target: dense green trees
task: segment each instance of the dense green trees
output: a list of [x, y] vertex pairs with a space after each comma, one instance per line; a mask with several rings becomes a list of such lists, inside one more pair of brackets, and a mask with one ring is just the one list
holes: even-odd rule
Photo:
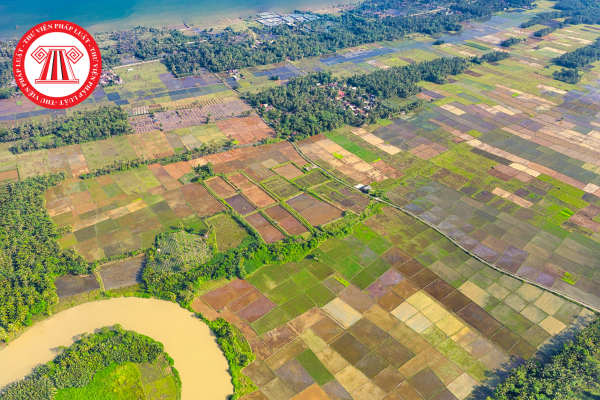
[[385, 99], [395, 96], [406, 98], [421, 91], [415, 84], [420, 81], [430, 81], [435, 82], [440, 77], [445, 77], [449, 75], [457, 75], [462, 73], [467, 69], [470, 64], [468, 59], [460, 57], [456, 57], [450, 58], [444, 57], [429, 61], [421, 62], [399, 67], [393, 67], [386, 70], [378, 70], [368, 74], [356, 75], [348, 78], [348, 84], [359, 87], [369, 93]]
[[217, 337], [218, 343], [224, 353], [229, 365], [229, 371], [232, 376], [232, 382], [234, 386], [234, 393], [230, 398], [236, 400], [241, 396], [257, 389], [252, 382], [242, 374], [241, 370], [252, 362], [255, 358], [250, 345], [239, 330], [223, 318], [218, 318], [214, 321], [204, 320], [213, 331]]
[[106, 139], [115, 136], [119, 136], [132, 133], [132, 129], [128, 122], [126, 112], [119, 106], [107, 106], [92, 110], [76, 111], [72, 117], [64, 119], [58, 119], [39, 123], [29, 120], [24, 123], [8, 127], [0, 125], [0, 142], [17, 141], [9, 148], [14, 154], [40, 149], [59, 147], [74, 144]]
[[0, 88], [1, 88], [9, 84], [13, 79], [13, 70], [12, 59], [14, 48], [16, 44], [11, 41], [5, 42], [0, 41]]
[[553, 71], [553, 78], [567, 83], [574, 84], [580, 82], [581, 76], [578, 69], [574, 69], [562, 68], [562, 71]]
[[214, 176], [214, 171], [213, 164], [210, 162], [206, 163], [208, 164], [203, 165], [199, 165], [194, 168], [194, 172], [198, 175], [197, 176], [194, 180], [196, 182], [205, 180], [210, 178]]
[[594, 43], [580, 48], [568, 53], [563, 54], [554, 60], [555, 63], [561, 66], [569, 68], [581, 68], [600, 59], [600, 39], [597, 39]]
[[[129, 362], [138, 363], [153, 363], [163, 354], [172, 363], [172, 361], [165, 352], [162, 344], [148, 337], [132, 331], [126, 331], [116, 324], [111, 331], [106, 326], [99, 332], [91, 335], [86, 334], [69, 348], [61, 348], [58, 356], [53, 360], [36, 368], [34, 372], [21, 381], [9, 385], [1, 396], [0, 400], [23, 400], [27, 399], [46, 400], [53, 400], [56, 390], [72, 387], [80, 388], [86, 386], [97, 372], [107, 367], [113, 363], [122, 364]], [[174, 370], [177, 380], [179, 375]]]
[[493, 395], [490, 400], [563, 400], [581, 398], [581, 394], [592, 393], [597, 395], [600, 390], [600, 364], [597, 358], [600, 354], [600, 320], [597, 316], [592, 323], [577, 334], [574, 341], [567, 341], [561, 351], [543, 365], [532, 359], [513, 371], [508, 379], [496, 387]]
[[563, 12], [559, 11], [551, 11], [549, 12], [543, 12], [538, 14], [534, 17], [529, 20], [522, 23], [521, 26], [522, 28], [526, 28], [557, 18], [563, 17]]
[[57, 242], [61, 234], [52, 221], [45, 207], [45, 193], [47, 189], [59, 183], [64, 177], [63, 173], [59, 174], [37, 176], [18, 182], [0, 185], [0, 278], [0, 339], [5, 339], [9, 335], [17, 331], [24, 324], [28, 324], [32, 315], [46, 310], [47, 306], [57, 301], [54, 278], [65, 273], [83, 274], [91, 272], [88, 265], [80, 255], [69, 249], [65, 250], [61, 249]]
[[[257, 93], [247, 93], [244, 98], [254, 107], [259, 108], [265, 119], [271, 123], [278, 134], [285, 138], [295, 136], [301, 138], [313, 135], [321, 132], [335, 129], [345, 124], [356, 126], [390, 116], [393, 110], [368, 97], [362, 88], [355, 90], [343, 87], [340, 82], [329, 73], [318, 73], [291, 79], [287, 85], [269, 88]], [[371, 107], [368, 111], [363, 108], [364, 104]], [[262, 105], [268, 104], [268, 112]], [[352, 108], [361, 110], [355, 112]]]
[[566, 24], [600, 24], [600, 3], [595, 0], [562, 0], [555, 3], [554, 8], [562, 11], [562, 17], [567, 17], [564, 22]]
[[300, 140], [312, 135], [335, 129], [345, 124], [359, 126], [398, 114], [403, 111], [409, 112], [421, 107], [423, 103], [421, 99], [410, 102], [399, 108], [391, 108], [380, 101], [394, 96], [407, 98], [420, 92], [420, 88], [417, 83], [424, 80], [444, 84], [448, 75], [456, 75], [464, 72], [472, 62], [497, 61], [510, 56], [507, 52], [498, 51], [469, 59], [460, 57], [444, 58], [376, 71], [366, 74], [358, 74], [343, 80], [335, 78], [329, 73], [320, 73], [294, 78], [285, 86], [272, 87], [257, 93], [246, 93], [245, 98], [253, 107], [257, 108], [262, 115], [274, 128], [280, 137]]
[[532, 36], [539, 37], [545, 36], [553, 32], [558, 28], [562, 28], [562, 24], [561, 24], [557, 27], [549, 27], [543, 28], [534, 32]]
[[506, 39], [501, 42], [500, 45], [504, 47], [510, 47], [514, 45], [522, 42], [526, 40], [524, 39], [513, 37]]
[[554, 8], [561, 11], [553, 11], [540, 13], [529, 20], [522, 23], [520, 27], [527, 28], [554, 19], [561, 18], [565, 18], [564, 23], [573, 25], [582, 24], [600, 24], [600, 2], [593, 0], [562, 0], [555, 3], [553, 7]]
[[230, 34], [204, 43], [199, 43], [179, 47], [177, 53], [166, 55], [164, 62], [178, 76], [194, 74], [204, 68], [216, 72], [228, 69], [238, 69], [251, 66], [266, 64], [335, 52], [343, 48], [384, 40], [395, 40], [412, 33], [435, 34], [444, 31], [454, 31], [461, 30], [460, 22], [475, 17], [485, 16], [509, 7], [516, 7], [532, 4], [529, 0], [488, 1], [478, 0], [473, 2], [461, 2], [451, 5], [451, 13], [441, 12], [419, 15], [391, 17], [377, 19], [363, 9], [359, 9], [337, 16], [328, 16], [318, 21], [303, 24], [311, 29], [310, 33], [297, 29], [291, 31], [286, 25], [272, 29], [277, 36], [277, 40], [262, 43], [257, 47], [252, 40], [235, 40]]
[[495, 62], [510, 58], [510, 53], [505, 51], [493, 51], [482, 55], [478, 57], [471, 58], [470, 61], [471, 61], [477, 64], [480, 64], [486, 61], [491, 62]]

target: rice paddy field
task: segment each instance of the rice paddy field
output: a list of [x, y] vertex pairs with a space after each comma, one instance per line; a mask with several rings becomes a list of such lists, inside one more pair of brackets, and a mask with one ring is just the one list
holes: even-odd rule
[[[307, 194], [301, 195], [311, 208], [287, 206], [284, 201], [323, 181], [326, 177], [319, 171], [305, 172], [293, 163], [307, 163], [288, 142], [281, 143], [257, 147], [250, 146], [197, 159], [164, 165], [158, 163], [89, 179], [69, 178], [47, 192], [46, 197], [48, 210], [53, 221], [60, 227], [71, 226], [74, 232], [60, 239], [61, 246], [75, 249], [89, 261], [116, 256], [153, 245], [158, 234], [173, 230], [181, 224], [198, 232], [209, 228], [216, 232], [218, 251], [223, 251], [240, 245], [248, 234], [246, 229], [223, 211], [230, 210], [244, 217], [261, 235], [266, 242], [271, 243], [293, 235], [303, 235], [315, 226], [330, 222], [341, 217], [342, 211], [353, 205], [356, 211], [362, 211], [369, 201], [364, 196], [353, 194], [356, 201], [340, 202], [330, 195], [319, 199]], [[215, 172], [225, 174], [200, 183], [190, 183], [188, 178], [194, 167], [212, 162]], [[164, 263], [167, 270], [178, 269], [185, 263], [190, 266], [193, 260], [173, 255], [178, 261]], [[302, 174], [293, 183], [274, 172], [292, 168]], [[199, 248], [200, 254], [189, 256], [198, 260], [208, 255]], [[198, 247], [184, 239], [185, 254], [189, 253], [189, 246]], [[98, 157], [103, 162], [95, 167], [109, 164], [111, 160]], [[102, 147], [102, 141], [84, 145]]]
[[[49, 214], [58, 226], [73, 226], [73, 233], [61, 239], [61, 245], [75, 250], [91, 261], [150, 246], [157, 235], [181, 224], [214, 235], [217, 252], [241, 246], [254, 230], [268, 244], [293, 236], [309, 237], [320, 226], [337, 222], [345, 212], [361, 213], [372, 200], [353, 186], [370, 184], [388, 204], [342, 239], [331, 238], [298, 263], [265, 266], [244, 279], [218, 283], [193, 301], [192, 307], [209, 319], [224, 318], [242, 330], [257, 359], [243, 371], [259, 389], [242, 399], [483, 399], [517, 366], [530, 359], [547, 360], [600, 310], [600, 147], [600, 89], [598, 61], [585, 68], [582, 81], [576, 86], [553, 80], [551, 58], [593, 42], [600, 34], [596, 27], [582, 25], [565, 27], [539, 39], [530, 35], [542, 26], [519, 28], [532, 12], [505, 12], [484, 20], [467, 22], [461, 34], [414, 37], [400, 41], [375, 43], [326, 56], [242, 70], [245, 79], [235, 82], [241, 92], [282, 83], [268, 78], [325, 70], [344, 76], [447, 56], [474, 56], [498, 47], [500, 41], [510, 37], [527, 38], [510, 49], [511, 59], [476, 65], [442, 85], [422, 82], [425, 107], [420, 111], [364, 127], [343, 127], [294, 144], [283, 142], [259, 146], [246, 146], [198, 159], [166, 165], [156, 164], [86, 180], [77, 176], [121, 158], [169, 156], [210, 141], [219, 145], [231, 135], [243, 145], [273, 134], [257, 117], [231, 118], [208, 124], [184, 122], [200, 115], [180, 113], [171, 130], [143, 130], [145, 114], [131, 117], [140, 123], [140, 131], [127, 137], [14, 156], [0, 146], [0, 179], [13, 180], [48, 171], [65, 171], [70, 177], [46, 193]], [[126, 78], [127, 90], [206, 91], [220, 84], [209, 73], [176, 82], [156, 63]], [[194, 167], [211, 162], [218, 176], [200, 183], [188, 183]], [[170, 107], [197, 107], [192, 99], [168, 93]], [[116, 280], [113, 265], [100, 272], [105, 284]], [[99, 282], [91, 278], [77, 284], [87, 290], [97, 290]], [[217, 91], [205, 100], [230, 106], [236, 99], [221, 101]], [[73, 282], [56, 282], [70, 296]], [[548, 10], [552, 3], [541, 1], [535, 13]], [[409, 99], [391, 98], [389, 104], [401, 104]], [[144, 106], [159, 104], [156, 94]], [[439, 47], [431, 44], [437, 38], [447, 42]], [[137, 273], [139, 263], [127, 267]], [[229, 76], [218, 76], [230, 86]]]
[[[343, 127], [297, 144], [301, 154], [329, 173], [304, 171], [300, 161], [271, 168], [277, 174], [261, 184], [301, 215], [320, 201], [292, 184], [296, 183], [340, 205], [358, 193], [351, 186], [369, 183], [399, 208], [389, 207], [355, 227], [352, 236], [328, 240], [300, 263], [266, 266], [243, 281], [236, 281], [197, 298], [193, 307], [213, 318], [222, 316], [243, 330], [258, 359], [243, 371], [260, 389], [245, 399], [383, 398], [446, 399], [486, 398], [514, 367], [529, 359], [548, 360], [600, 307], [600, 275], [595, 261], [600, 253], [600, 201], [599, 156], [595, 138], [600, 127], [597, 64], [593, 63], [578, 86], [553, 80], [550, 60], [563, 52], [590, 43], [599, 36], [594, 28], [573, 25], [535, 41], [529, 35], [540, 27], [516, 28], [529, 15], [507, 13], [474, 23], [459, 36], [443, 37], [448, 44], [433, 48], [431, 39], [414, 37], [414, 47], [402, 51], [402, 58], [377, 46], [355, 54], [294, 62], [301, 69], [329, 67], [341, 74], [360, 68], [391, 66], [429, 59], [434, 55], [475, 55], [494, 48], [505, 38], [521, 35], [529, 39], [511, 48], [512, 59], [476, 66], [443, 85], [425, 83], [420, 97], [429, 102], [422, 111], [362, 128]], [[362, 61], [363, 54], [376, 49], [380, 54]], [[390, 99], [399, 105], [405, 99]]]

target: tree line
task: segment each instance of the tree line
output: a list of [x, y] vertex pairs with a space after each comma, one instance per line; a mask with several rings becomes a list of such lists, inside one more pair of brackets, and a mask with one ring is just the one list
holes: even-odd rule
[[446, 76], [459, 74], [465, 71], [472, 62], [495, 61], [508, 57], [510, 53], [498, 51], [469, 59], [460, 57], [444, 58], [381, 70], [365, 74], [358, 74], [346, 79], [339, 79], [326, 72], [321, 72], [291, 79], [287, 85], [268, 88], [256, 93], [247, 93], [244, 97], [265, 119], [274, 129], [280, 137], [295, 140], [300, 140], [319, 133], [336, 129], [343, 125], [359, 126], [376, 122], [379, 119], [392, 117], [402, 112], [406, 113], [422, 107], [423, 103], [421, 99], [411, 101], [400, 107], [390, 107], [381, 101], [395, 96], [405, 98], [419, 93], [421, 89], [416, 83], [425, 80], [442, 84], [446, 82]]
[[[446, 11], [414, 15], [391, 16], [381, 19], [368, 11], [372, 4], [345, 12], [341, 15], [323, 15], [321, 20], [299, 23], [294, 28], [286, 25], [270, 28], [251, 28], [259, 35], [273, 36], [273, 40], [266, 39], [260, 44], [247, 32], [235, 33], [229, 28], [220, 33], [202, 32], [186, 36], [178, 31], [142, 27], [112, 33], [111, 38], [116, 44], [102, 50], [103, 64], [108, 68], [120, 63], [120, 57], [133, 55], [141, 60], [161, 59], [176, 76], [185, 76], [199, 73], [205, 69], [214, 72], [262, 65], [333, 53], [341, 49], [384, 40], [397, 40], [413, 33], [430, 35], [446, 31], [458, 31], [462, 29], [461, 22], [476, 17], [486, 16], [511, 7], [532, 6], [532, 0], [482, 0], [453, 2], [448, 0], [426, 3], [427, 8], [434, 5], [447, 7]], [[0, 55], [0, 86], [4, 75], [12, 80], [12, 63], [10, 59], [4, 60]], [[397, 6], [396, 2], [390, 2], [389, 7]]]
[[66, 118], [59, 117], [54, 120], [35, 122], [31, 120], [11, 126], [0, 126], [0, 142], [8, 142], [17, 141], [8, 149], [14, 154], [41, 149], [53, 148], [92, 141], [102, 140], [115, 136], [119, 136], [132, 133], [133, 131], [128, 121], [127, 113], [119, 106], [106, 106], [91, 110], [76, 111], [72, 117]]
[[500, 45], [504, 47], [510, 47], [517, 44], [522, 42], [526, 40], [521, 38], [512, 37], [501, 41]]
[[[199, 43], [179, 47], [176, 54], [168, 54], [163, 61], [171, 71], [178, 76], [195, 74], [204, 68], [212, 72], [249, 67], [333, 53], [343, 48], [351, 47], [383, 40], [396, 40], [412, 33], [433, 34], [445, 31], [457, 31], [462, 29], [460, 22], [476, 17], [485, 16], [509, 7], [516, 7], [532, 4], [529, 0], [486, 1], [477, 0], [473, 2], [462, 1], [452, 5], [450, 13], [440, 12], [418, 15], [390, 17], [379, 19], [358, 11], [345, 13], [340, 16], [328, 16], [292, 29], [284, 25], [272, 29], [272, 33], [278, 37], [273, 41], [266, 41], [256, 47], [254, 40], [233, 40], [230, 36], [204, 43]], [[301, 29], [308, 26], [311, 32], [301, 31]]]
[[[165, 357], [172, 366], [174, 361], [165, 353], [162, 343], [156, 341], [151, 338], [132, 331], [125, 331], [120, 325], [116, 325], [111, 328], [103, 327], [98, 333], [90, 334], [85, 334], [76, 342], [68, 348], [59, 347], [60, 354], [51, 361], [46, 364], [36, 367], [32, 373], [22, 380], [9, 385], [1, 396], [0, 400], [23, 400], [27, 399], [46, 400], [53, 400], [57, 390], [68, 388], [81, 388], [88, 385], [96, 373], [108, 367], [112, 364], [139, 363], [153, 363], [161, 356]], [[178, 372], [173, 368], [174, 374], [180, 388], [181, 384]]]
[[563, 22], [566, 25], [591, 24], [600, 24], [600, 3], [594, 0], [562, 0], [555, 3], [553, 8], [560, 11], [555, 11], [543, 12], [526, 21], [521, 24], [521, 28], [526, 28], [558, 18], [566, 18]]
[[559, 28], [562, 28], [563, 26], [564, 25], [560, 24], [557, 26], [543, 28], [538, 30], [533, 33], [533, 36], [538, 37], [546, 36], [547, 35], [555, 31]]
[[[320, 227], [310, 239], [304, 239], [297, 237], [290, 237], [278, 242], [266, 244], [259, 239], [245, 241], [237, 248], [218, 253], [209, 261], [200, 265], [193, 265], [191, 270], [180, 273], [171, 273], [162, 271], [154, 267], [153, 258], [155, 254], [154, 249], [148, 253], [148, 261], [142, 275], [142, 285], [145, 292], [153, 297], [173, 301], [179, 301], [185, 306], [189, 306], [196, 296], [195, 288], [207, 281], [225, 277], [232, 278], [236, 277], [243, 278], [265, 265], [274, 264], [282, 264], [288, 262], [299, 262], [328, 238], [333, 237], [342, 238], [350, 234], [354, 225], [374, 214], [381, 212], [381, 205], [372, 201], [362, 214], [346, 213], [340, 223], [335, 227]], [[244, 220], [238, 214], [233, 213], [240, 220]]]
[[514, 370], [507, 379], [496, 387], [490, 400], [558, 400], [596, 398], [600, 395], [600, 364], [598, 360], [600, 353], [600, 319], [596, 316], [590, 325], [578, 332], [573, 341], [567, 341], [562, 349], [545, 363], [540, 363], [535, 360], [531, 360]]
[[593, 43], [575, 50], [573, 52], [565, 53], [552, 61], [556, 64], [566, 68], [561, 69], [563, 70], [553, 72], [553, 78], [569, 83], [574, 84], [578, 83], [582, 76], [579, 72], [579, 68], [581, 68], [596, 61], [600, 60], [600, 38]]
[[0, 340], [4, 340], [24, 326], [30, 324], [33, 315], [45, 312], [50, 305], [58, 301], [54, 280], [58, 276], [68, 273], [85, 274], [92, 272], [83, 258], [72, 249], [62, 249], [57, 241], [66, 230], [56, 228], [45, 207], [45, 197], [46, 190], [56, 185], [65, 178], [64, 173], [31, 177], [23, 181], [8, 183], [0, 186]]
[[555, 59], [554, 62], [558, 65], [568, 68], [581, 68], [600, 59], [600, 38], [593, 43], [577, 49], [571, 52], [563, 54]]

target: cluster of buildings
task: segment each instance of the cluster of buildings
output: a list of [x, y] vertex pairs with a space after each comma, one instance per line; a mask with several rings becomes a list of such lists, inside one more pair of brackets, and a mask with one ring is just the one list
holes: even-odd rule
[[121, 77], [120, 77], [115, 73], [111, 70], [107, 70], [109, 71], [102, 71], [99, 83], [100, 86], [104, 86], [119, 85], [123, 83], [123, 81]]
[[259, 13], [256, 15], [260, 18], [256, 20], [263, 25], [269, 27], [273, 27], [285, 24], [289, 26], [295, 26], [295, 23], [300, 22], [314, 21], [315, 20], [320, 19], [318, 16], [310, 14], [295, 14], [281, 15], [268, 12], [263, 13]]

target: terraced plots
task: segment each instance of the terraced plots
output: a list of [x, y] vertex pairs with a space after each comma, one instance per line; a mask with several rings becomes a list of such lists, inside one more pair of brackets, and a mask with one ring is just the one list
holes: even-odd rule
[[316, 170], [297, 178], [294, 182], [299, 185], [306, 188], [310, 188], [320, 184], [328, 181], [330, 177], [328, 177], [319, 170]]
[[0, 175], [6, 173], [6, 179], [14, 179], [18, 174], [18, 178], [22, 179], [43, 173], [56, 172], [65, 172], [68, 177], [79, 177], [80, 175], [111, 164], [117, 161], [138, 158], [160, 158], [180, 153], [185, 150], [192, 150], [196, 147], [201, 147], [203, 143], [221, 146], [225, 144], [227, 138], [214, 123], [197, 127], [180, 129], [171, 133], [155, 131], [111, 138], [105, 140], [61, 147], [54, 149], [42, 150], [15, 155], [8, 151], [9, 143], [0, 146]]
[[[286, 62], [248, 68], [241, 70], [242, 79], [237, 80], [225, 73], [218, 74], [222, 80], [226, 82], [231, 87], [241, 91], [248, 90], [256, 90], [256, 88], [277, 84], [281, 81], [285, 81], [303, 74], [297, 67], [287, 62]], [[278, 82], [271, 79], [276, 76], [280, 79]]]
[[[394, 168], [371, 152], [365, 150], [334, 131], [327, 139], [320, 135], [315, 136], [309, 140], [303, 142], [299, 144], [299, 148], [305, 155], [318, 164], [336, 175], [342, 176], [347, 180], [354, 185], [358, 183], [365, 184], [369, 184], [374, 181], [379, 182], [389, 178], [399, 178], [404, 174]], [[334, 141], [337, 137], [341, 143], [354, 152], [351, 152]], [[386, 157], [388, 153], [382, 152]], [[354, 153], [361, 154], [359, 156]]]
[[336, 181], [332, 181], [318, 186], [312, 189], [321, 195], [338, 204], [343, 208], [347, 209], [359, 214], [368, 206], [370, 200], [364, 195], [341, 184]]

